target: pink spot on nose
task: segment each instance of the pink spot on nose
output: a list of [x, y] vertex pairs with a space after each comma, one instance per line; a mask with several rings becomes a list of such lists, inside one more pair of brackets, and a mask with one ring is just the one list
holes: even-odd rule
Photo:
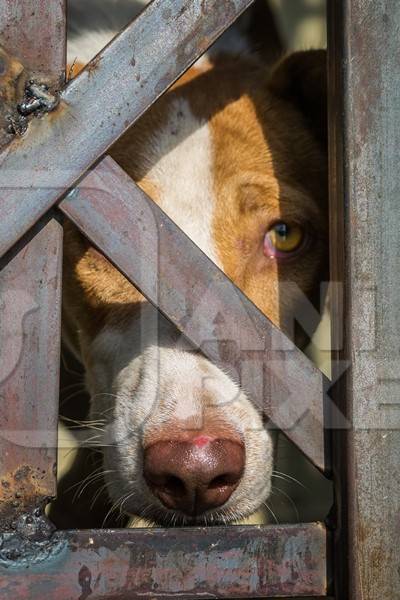
[[211, 437], [204, 435], [196, 437], [192, 441], [192, 443], [196, 446], [201, 448], [208, 444], [212, 439]]

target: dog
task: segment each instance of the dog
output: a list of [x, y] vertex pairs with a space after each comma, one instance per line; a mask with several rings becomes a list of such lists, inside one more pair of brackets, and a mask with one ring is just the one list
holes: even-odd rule
[[[328, 223], [326, 101], [326, 59], [324, 51], [303, 51], [284, 57], [271, 67], [257, 54], [251, 54], [241, 32], [234, 44], [232, 31], [213, 50], [194, 65], [149, 111], [115, 143], [108, 153], [226, 275], [277, 326], [303, 348], [312, 334], [293, 323], [305, 298], [320, 311], [320, 284], [327, 279], [328, 251]], [[63, 341], [85, 368], [86, 385], [90, 395], [90, 420], [101, 430], [96, 443], [103, 447], [102, 473], [111, 503], [125, 514], [143, 516], [160, 525], [192, 525], [234, 522], [256, 511], [269, 498], [274, 460], [273, 436], [264, 419], [240, 385], [177, 334], [173, 326], [68, 222], [64, 223], [64, 255]], [[88, 59], [87, 36], [80, 55], [78, 34], [74, 36], [70, 60], [75, 74]], [[113, 34], [103, 31], [93, 44], [93, 55]]]

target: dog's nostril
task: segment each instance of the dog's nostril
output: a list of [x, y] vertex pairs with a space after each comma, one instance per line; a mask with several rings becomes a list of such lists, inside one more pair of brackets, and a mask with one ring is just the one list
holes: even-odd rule
[[184, 483], [179, 477], [172, 475], [166, 477], [165, 484], [165, 491], [172, 494], [177, 496], [181, 494], [186, 494], [186, 489]]
[[234, 479], [231, 475], [227, 474], [223, 474], [216, 477], [212, 480], [208, 486], [208, 489], [214, 489], [231, 485], [236, 482], [237, 482], [238, 478], [237, 477], [235, 481], [232, 480]]

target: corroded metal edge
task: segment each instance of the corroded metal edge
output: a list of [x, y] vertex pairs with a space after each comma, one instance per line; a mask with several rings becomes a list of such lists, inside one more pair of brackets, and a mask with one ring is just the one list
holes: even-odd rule
[[39, 224], [14, 250], [6, 264], [0, 259], [0, 346], [3, 350], [0, 365], [0, 522], [3, 529], [14, 522], [17, 514], [32, 511], [43, 504], [47, 498], [55, 495], [56, 489], [55, 467], [57, 450], [57, 439], [61, 312], [62, 227], [55, 219]]
[[42, 557], [35, 560], [32, 554], [32, 564], [4, 560], [0, 557], [0, 597], [17, 599], [44, 597], [48, 600], [65, 600], [70, 598], [120, 600], [130, 597], [168, 598], [172, 595], [188, 598], [222, 598], [304, 596], [325, 596], [327, 588], [326, 565], [326, 530], [321, 524], [282, 526], [181, 529], [74, 531], [54, 534], [52, 547], [47, 546]]

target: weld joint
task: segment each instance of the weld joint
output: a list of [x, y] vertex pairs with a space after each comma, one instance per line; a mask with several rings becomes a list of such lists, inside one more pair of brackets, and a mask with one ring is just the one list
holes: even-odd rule
[[46, 561], [56, 556], [62, 551], [66, 544], [63, 534], [59, 532], [55, 532], [55, 528], [46, 517], [41, 509], [37, 509], [32, 513], [21, 514], [11, 525], [12, 530], [4, 533], [0, 533], [0, 567], [11, 569], [19, 569]]
[[52, 111], [59, 105], [59, 93], [50, 93], [49, 88], [46, 84], [37, 82], [30, 80], [25, 84], [24, 98], [17, 106], [16, 114], [7, 116], [9, 124], [7, 132], [21, 136], [27, 131], [30, 116], [39, 117], [39, 118]]

